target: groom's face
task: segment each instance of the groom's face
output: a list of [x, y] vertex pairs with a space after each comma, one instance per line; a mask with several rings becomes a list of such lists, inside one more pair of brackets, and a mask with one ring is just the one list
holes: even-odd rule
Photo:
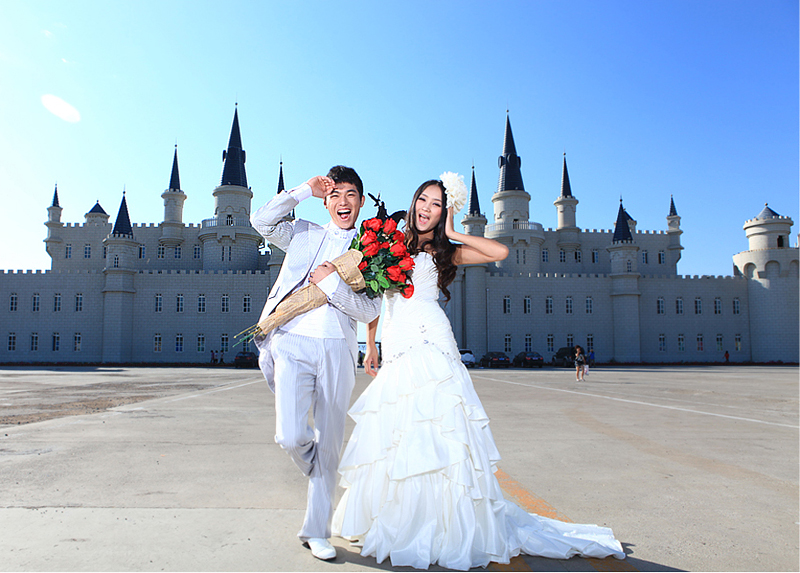
[[334, 224], [345, 230], [354, 228], [355, 224], [358, 219], [359, 212], [364, 203], [364, 198], [359, 195], [358, 191], [354, 185], [349, 183], [337, 183], [333, 190], [325, 197], [325, 205], [329, 212], [332, 220]]

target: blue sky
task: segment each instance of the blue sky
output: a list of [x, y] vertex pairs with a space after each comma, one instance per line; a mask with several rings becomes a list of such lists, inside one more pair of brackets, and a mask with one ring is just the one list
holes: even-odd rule
[[[390, 210], [405, 208], [416, 185], [447, 170], [468, 174], [474, 162], [482, 209], [491, 220], [506, 111], [510, 115], [526, 189], [531, 195], [530, 218], [547, 228], [557, 226], [554, 201], [559, 194], [562, 156], [566, 150], [579, 227], [612, 229], [620, 198], [641, 229], [664, 230], [671, 194], [682, 219], [684, 253], [678, 268], [681, 274], [730, 275], [732, 255], [748, 248], [742, 225], [765, 205], [798, 221], [798, 2], [786, 0], [427, 2], [60, 2], [0, 0], [0, 192], [7, 201], [0, 237], [5, 246], [0, 265], [4, 269], [42, 269], [51, 267], [44, 246], [46, 212], [57, 181], [64, 221], [80, 223], [97, 200], [115, 218], [124, 187], [133, 223], [159, 223], [163, 218], [162, 192], [168, 186], [174, 145], [177, 141], [182, 187], [187, 194], [183, 222], [196, 223], [213, 215], [212, 192], [221, 177], [222, 157], [237, 100], [254, 209], [275, 193], [281, 157], [288, 187], [341, 163], [357, 168], [369, 192], [381, 192]], [[317, 202], [300, 205], [298, 216], [324, 221], [326, 214]], [[42, 101], [71, 105], [53, 114]]]

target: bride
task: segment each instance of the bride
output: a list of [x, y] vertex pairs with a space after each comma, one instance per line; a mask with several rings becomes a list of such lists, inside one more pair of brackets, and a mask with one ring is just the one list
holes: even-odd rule
[[487, 417], [463, 364], [447, 317], [438, 304], [439, 290], [449, 299], [448, 285], [453, 281], [458, 265], [503, 261], [509, 249], [496, 241], [455, 232], [453, 222], [454, 211], [442, 180], [424, 182], [416, 191], [406, 218], [406, 244], [415, 261], [413, 275], [414, 293], [406, 300], [397, 290], [385, 293], [386, 311], [382, 332], [383, 366], [377, 374], [376, 319], [368, 327], [368, 348], [364, 362], [366, 371], [375, 378], [348, 413], [357, 422], [339, 467], [344, 494], [333, 517], [333, 532], [361, 546], [361, 555], [374, 556], [380, 564], [388, 557], [393, 565], [425, 569], [434, 564], [451, 569], [466, 570], [493, 562], [506, 563], [519, 553], [561, 559], [577, 555], [625, 558], [622, 548], [609, 528], [560, 522], [526, 512], [504, 497], [494, 473], [499, 458]]

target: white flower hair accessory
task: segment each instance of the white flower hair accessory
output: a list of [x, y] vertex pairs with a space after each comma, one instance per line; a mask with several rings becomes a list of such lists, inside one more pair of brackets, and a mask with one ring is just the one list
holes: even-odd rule
[[446, 208], [453, 207], [454, 212], [459, 212], [467, 202], [467, 188], [462, 175], [452, 172], [445, 172], [440, 175], [440, 179], [444, 185], [447, 195], [447, 203]]

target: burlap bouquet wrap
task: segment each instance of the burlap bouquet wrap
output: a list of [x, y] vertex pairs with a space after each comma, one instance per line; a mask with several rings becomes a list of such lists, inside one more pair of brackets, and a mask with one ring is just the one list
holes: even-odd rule
[[[327, 297], [316, 284], [310, 284], [290, 294], [278, 304], [273, 312], [266, 318], [256, 325], [254, 335], [263, 335], [285, 324], [292, 319], [302, 314], [319, 307], [327, 303]], [[364, 279], [358, 266], [364, 256], [359, 250], [351, 249], [346, 252], [331, 262], [342, 279], [356, 293], [366, 287]]]

